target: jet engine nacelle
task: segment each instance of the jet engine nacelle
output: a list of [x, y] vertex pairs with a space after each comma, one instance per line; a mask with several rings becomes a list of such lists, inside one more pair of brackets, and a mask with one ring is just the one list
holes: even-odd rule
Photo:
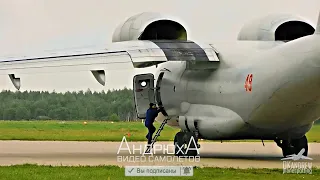
[[124, 22], [117, 27], [113, 35], [112, 41], [115, 42], [135, 40], [176, 40], [178, 39], [183, 40], [187, 40], [187, 31], [185, 27], [177, 20], [168, 16], [157, 13], [149, 12], [143, 12], [145, 13], [138, 14], [129, 18]]
[[315, 30], [315, 26], [306, 20], [304, 18], [288, 14], [274, 14], [265, 17], [254, 20], [249, 23], [245, 24], [238, 35], [238, 40], [261, 41], [283, 41], [285, 42], [300, 38], [309, 35], [314, 34]]

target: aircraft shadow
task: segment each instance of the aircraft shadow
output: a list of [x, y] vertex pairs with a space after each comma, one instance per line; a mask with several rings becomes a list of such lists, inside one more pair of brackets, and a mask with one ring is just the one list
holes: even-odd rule
[[217, 159], [231, 159], [248, 160], [256, 160], [275, 161], [279, 161], [282, 157], [283, 156], [276, 154], [278, 155], [272, 154], [242, 154], [224, 153], [202, 153], [201, 152], [200, 157], [206, 159], [212, 159], [210, 158]]

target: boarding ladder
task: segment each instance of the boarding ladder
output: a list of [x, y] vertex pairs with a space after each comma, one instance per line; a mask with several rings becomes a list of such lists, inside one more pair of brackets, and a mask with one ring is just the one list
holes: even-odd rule
[[167, 124], [168, 120], [170, 120], [170, 118], [166, 117], [165, 119], [161, 124], [159, 128], [153, 138], [150, 145], [149, 144], [145, 152], [146, 153], [150, 153], [150, 151], [153, 147], [154, 143], [156, 142], [158, 137], [159, 137], [161, 132], [166, 124]]

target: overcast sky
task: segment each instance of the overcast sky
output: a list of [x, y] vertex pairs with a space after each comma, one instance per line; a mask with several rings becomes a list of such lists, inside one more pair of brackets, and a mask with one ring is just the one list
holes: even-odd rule
[[[232, 41], [236, 39], [237, 35], [243, 24], [257, 17], [260, 17], [272, 13], [289, 13], [299, 15], [308, 19], [312, 22], [316, 23], [320, 7], [320, 0], [218, 0], [156, 0], [90, 0], [85, 1], [75, 0], [0, 0], [0, 57], [15, 56], [22, 54], [31, 54], [35, 55], [40, 54], [46, 50], [72, 50], [83, 47], [93, 48], [100, 48], [111, 42], [113, 32], [117, 25], [129, 17], [136, 14], [147, 11], [159, 12], [175, 16], [182, 20], [187, 26], [189, 39], [199, 41], [209, 42], [220, 41]], [[111, 75], [108, 74], [106, 87], [104, 87], [97, 83], [89, 72], [26, 74], [21, 74], [22, 86], [21, 90], [46, 90], [67, 91], [92, 89], [98, 91], [115, 88], [117, 89], [126, 86], [131, 88], [133, 74], [141, 72], [132, 68], [125, 71], [112, 71]], [[2, 75], [0, 78], [0, 88], [14, 90], [13, 86], [7, 76]], [[155, 69], [147, 69], [142, 72], [151, 72]]]

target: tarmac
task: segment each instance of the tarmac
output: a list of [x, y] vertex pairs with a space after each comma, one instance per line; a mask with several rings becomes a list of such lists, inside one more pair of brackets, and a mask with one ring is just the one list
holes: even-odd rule
[[[124, 166], [141, 165], [145, 166], [150, 165], [168, 166], [185, 165], [189, 165], [201, 167], [222, 167], [245, 168], [282, 168], [285, 162], [281, 160], [282, 156], [281, 150], [274, 142], [264, 142], [265, 146], [259, 142], [200, 142], [201, 146], [200, 151], [200, 157], [194, 158], [179, 158], [173, 155], [173, 142], [157, 142], [155, 148], [154, 155], [142, 155], [145, 146], [145, 142], [128, 142], [128, 148], [126, 143], [116, 142], [89, 142], [67, 141], [0, 141], [0, 166], [4, 166], [22, 164], [32, 164], [61, 166], [79, 166], [114, 165]], [[313, 167], [320, 168], [320, 143], [310, 143], [308, 157], [313, 159], [304, 162], [312, 163]], [[140, 153], [140, 146], [142, 152]]]

